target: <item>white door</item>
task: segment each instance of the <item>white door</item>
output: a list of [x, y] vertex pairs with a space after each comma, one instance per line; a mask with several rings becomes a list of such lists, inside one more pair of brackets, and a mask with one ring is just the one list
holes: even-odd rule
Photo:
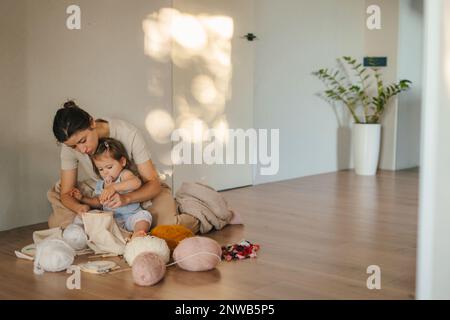
[[[197, 147], [205, 148], [211, 142], [202, 140], [201, 133], [210, 128], [221, 130], [232, 129], [248, 129], [253, 127], [253, 70], [254, 44], [241, 36], [254, 31], [253, 0], [216, 0], [212, 1], [190, 0], [173, 0], [173, 8], [176, 21], [171, 24], [173, 75], [173, 113], [176, 128], [185, 128], [190, 134], [190, 138], [197, 143]], [[224, 164], [205, 164], [203, 157], [200, 164], [185, 164], [173, 165], [173, 185], [175, 191], [185, 181], [200, 181], [220, 190], [250, 185], [253, 183], [253, 166], [248, 162], [248, 140], [246, 142], [247, 154], [245, 164], [237, 164], [235, 155], [233, 164], [227, 164], [225, 149], [223, 157]], [[224, 140], [225, 146], [229, 141]], [[193, 153], [191, 159], [195, 161]]]

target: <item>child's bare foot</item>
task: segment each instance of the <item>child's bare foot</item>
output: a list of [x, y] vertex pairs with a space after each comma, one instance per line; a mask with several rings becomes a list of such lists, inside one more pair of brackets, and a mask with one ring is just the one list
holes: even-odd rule
[[144, 230], [140, 230], [135, 232], [134, 232], [131, 238], [132, 239], [136, 237], [143, 237], [147, 235], [147, 234]]

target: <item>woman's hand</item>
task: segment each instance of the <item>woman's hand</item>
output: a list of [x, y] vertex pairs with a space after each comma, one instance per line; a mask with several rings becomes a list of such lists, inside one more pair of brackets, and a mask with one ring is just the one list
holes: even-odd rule
[[112, 209], [116, 209], [116, 208], [124, 206], [130, 203], [128, 197], [124, 194], [115, 193], [111, 198], [104, 203], [103, 204], [104, 206], [109, 208]]
[[116, 192], [115, 187], [114, 189], [114, 184], [112, 184], [107, 186], [106, 186], [99, 197], [99, 200], [101, 204], [105, 205], [105, 203], [109, 201], [111, 198]]
[[76, 213], [81, 217], [82, 215], [90, 210], [90, 207], [87, 205], [83, 204], [81, 205], [77, 208]]
[[73, 188], [69, 193], [70, 196], [81, 202], [81, 201], [83, 197], [83, 196], [79, 189], [75, 188]]

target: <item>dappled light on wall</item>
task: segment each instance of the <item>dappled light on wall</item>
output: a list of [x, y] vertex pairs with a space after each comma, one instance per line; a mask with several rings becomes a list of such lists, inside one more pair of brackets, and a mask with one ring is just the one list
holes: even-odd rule
[[165, 8], [148, 16], [142, 23], [145, 36], [144, 45], [145, 55], [160, 62], [173, 62], [173, 100], [175, 116], [165, 113], [160, 110], [150, 112], [146, 121], [147, 129], [154, 140], [159, 143], [167, 143], [172, 131], [179, 128], [183, 129], [183, 140], [188, 142], [199, 143], [207, 139], [205, 134], [208, 129], [216, 128], [225, 134], [228, 122], [224, 113], [227, 99], [231, 98], [231, 88], [232, 68], [231, 53], [232, 47], [231, 42], [234, 32], [234, 23], [232, 18], [226, 16], [201, 14], [197, 15], [184, 13], [172, 8]]
[[226, 144], [228, 142], [229, 138], [228, 132], [229, 128], [228, 122], [227, 122], [225, 118], [224, 118], [217, 120], [213, 125], [213, 129], [215, 130], [216, 134], [217, 135], [215, 135], [219, 142]]
[[170, 136], [175, 127], [175, 125], [172, 116], [166, 111], [162, 109], [155, 109], [150, 112], [147, 116], [145, 121], [145, 125], [147, 130], [155, 142], [162, 144], [170, 142]]
[[171, 51], [171, 26], [174, 13], [175, 10], [168, 8], [163, 8], [158, 13], [154, 13], [150, 15], [144, 20], [142, 24], [145, 36], [144, 37], [144, 49], [146, 54], [154, 59], [164, 62], [169, 60]]
[[212, 79], [205, 75], [199, 75], [193, 79], [192, 84], [192, 93], [195, 98], [199, 102], [203, 104], [210, 104], [215, 102], [218, 95], [218, 92], [214, 83]]
[[208, 127], [206, 123], [202, 120], [196, 117], [192, 116], [184, 116], [184, 118], [182, 117], [178, 128], [182, 128], [181, 135], [184, 141], [191, 143], [198, 143], [203, 142], [206, 138], [205, 133]]
[[207, 35], [205, 29], [200, 20], [190, 15], [185, 14], [181, 14], [174, 10], [173, 19], [172, 18], [171, 28], [170, 32], [175, 42], [180, 46], [188, 50], [192, 50], [192, 54], [196, 51], [202, 50], [207, 44]]

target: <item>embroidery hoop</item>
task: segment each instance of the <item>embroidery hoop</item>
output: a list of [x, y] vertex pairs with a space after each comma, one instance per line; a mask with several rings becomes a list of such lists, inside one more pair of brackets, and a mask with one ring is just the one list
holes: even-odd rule
[[115, 262], [106, 260], [99, 260], [97, 261], [90, 261], [86, 263], [82, 263], [78, 265], [81, 269], [84, 272], [96, 274], [106, 273], [116, 269], [118, 266]]
[[21, 249], [21, 253], [22, 253], [29, 256], [34, 258], [36, 253], [36, 246], [35, 244], [31, 244], [26, 246]]

